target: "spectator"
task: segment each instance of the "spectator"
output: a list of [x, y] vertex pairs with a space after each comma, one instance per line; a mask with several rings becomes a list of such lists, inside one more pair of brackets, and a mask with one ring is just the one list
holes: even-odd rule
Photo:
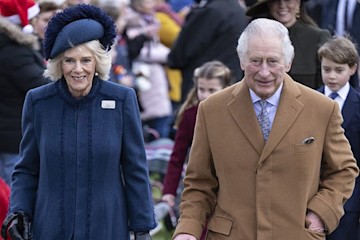
[[62, 10], [62, 6], [58, 5], [55, 1], [43, 1], [39, 3], [40, 13], [34, 17], [31, 21], [31, 23], [34, 28], [34, 32], [37, 37], [40, 44], [40, 53], [44, 58], [43, 47], [42, 49], [43, 45], [42, 43], [44, 38], [45, 29], [52, 16], [59, 11]]
[[286, 1], [282, 0], [258, 0], [256, 4], [252, 5], [247, 11], [247, 15], [256, 18], [259, 16], [265, 17], [279, 21], [287, 27], [289, 31], [290, 38], [295, 49], [295, 55], [289, 75], [296, 81], [314, 89], [319, 88], [322, 84], [320, 63], [317, 57], [317, 51], [320, 45], [331, 37], [329, 31], [318, 28], [315, 23], [307, 14], [302, 0], [290, 0]]
[[137, 55], [132, 58], [133, 69], [134, 73], [140, 75], [148, 81], [149, 85], [146, 89], [140, 90], [139, 95], [140, 103], [143, 108], [141, 116], [144, 125], [156, 130], [162, 138], [168, 138], [170, 131], [170, 124], [172, 109], [169, 94], [168, 82], [166, 73], [163, 64], [165, 64], [169, 49], [159, 41], [159, 23], [155, 15], [155, 0], [131, 0], [131, 10], [128, 16], [126, 28], [126, 33], [129, 39], [134, 39], [139, 36], [144, 35], [144, 41], [140, 44], [141, 48]]
[[116, 36], [114, 21], [101, 9], [91, 5], [78, 4], [55, 15], [49, 23], [45, 35], [44, 44], [45, 56], [49, 61], [44, 75], [49, 76], [54, 82], [28, 92], [25, 99], [23, 119], [23, 137], [21, 143], [21, 158], [16, 166], [13, 174], [9, 215], [3, 227], [13, 237], [18, 234], [24, 239], [47, 239], [130, 239], [130, 231], [135, 232], [135, 240], [150, 240], [149, 231], [156, 226], [140, 118], [134, 90], [108, 81], [111, 64], [111, 55], [110, 50]]
[[199, 239], [206, 220], [208, 229], [207, 239], [259, 239], [274, 240], [295, 238], [299, 240], [324, 239], [326, 233], [331, 233], [336, 227], [343, 212], [343, 204], [351, 195], [359, 171], [348, 142], [341, 127], [342, 117], [337, 104], [327, 97], [307, 87], [292, 80], [288, 74], [294, 54], [294, 49], [289, 38], [287, 28], [277, 21], [261, 18], [252, 21], [240, 36], [237, 49], [244, 76], [243, 80], [209, 97], [199, 104], [193, 140], [181, 198], [180, 210], [181, 214], [174, 235], [174, 240], [194, 240]]
[[44, 62], [38, 51], [40, 48], [36, 37], [32, 34], [23, 32], [24, 31], [31, 31], [32, 28], [28, 21], [39, 13], [39, 6], [32, 0], [23, 1], [19, 0], [1, 0], [0, 4], [0, 87], [0, 175], [6, 183], [10, 185], [10, 179], [14, 166], [19, 159], [19, 146], [21, 138], [21, 119], [23, 104], [27, 91], [31, 89], [50, 82], [50, 80], [42, 76], [45, 67]]
[[202, 1], [192, 9], [187, 17], [178, 37], [168, 57], [168, 63], [169, 67], [182, 70], [182, 100], [183, 102], [193, 85], [192, 79], [194, 70], [205, 62], [215, 60], [223, 62], [232, 72], [236, 81], [240, 80], [242, 76], [242, 72], [239, 68], [239, 61], [234, 50], [236, 46], [236, 39], [248, 23], [248, 19], [245, 16], [245, 11], [240, 5], [237, 0], [210, 0], [206, 1]]
[[[357, 161], [358, 167], [360, 166], [360, 95], [349, 83], [350, 77], [355, 74], [358, 66], [358, 53], [354, 44], [347, 38], [339, 36], [330, 40], [320, 47], [318, 54], [321, 62], [322, 70], [322, 78], [325, 85], [318, 90], [335, 100], [338, 103], [344, 119], [342, 126], [345, 131], [345, 135], [350, 143], [353, 154]], [[327, 237], [328, 240], [343, 240], [352, 239], [356, 240], [359, 238], [358, 233], [360, 214], [360, 179], [359, 176], [356, 180], [354, 191], [350, 198], [344, 205], [345, 215], [340, 219], [340, 223], [336, 230]]]

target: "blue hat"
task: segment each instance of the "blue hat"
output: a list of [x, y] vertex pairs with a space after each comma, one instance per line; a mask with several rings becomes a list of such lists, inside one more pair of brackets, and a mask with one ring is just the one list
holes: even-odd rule
[[94, 40], [99, 40], [105, 50], [110, 50], [116, 36], [116, 29], [115, 24], [111, 17], [101, 9], [92, 5], [83, 4], [79, 4], [72, 7], [68, 8], [52, 17], [45, 31], [44, 48], [45, 59], [53, 59], [61, 53], [75, 46]]

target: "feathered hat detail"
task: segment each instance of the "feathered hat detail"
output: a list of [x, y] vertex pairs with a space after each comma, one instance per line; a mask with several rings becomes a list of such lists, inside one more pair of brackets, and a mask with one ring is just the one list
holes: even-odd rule
[[116, 29], [115, 24], [111, 17], [98, 7], [91, 5], [83, 4], [79, 4], [72, 7], [67, 8], [53, 16], [48, 24], [45, 32], [44, 47], [44, 52], [46, 59], [53, 59], [61, 53], [75, 46], [94, 40], [99, 40], [105, 50], [110, 50], [114, 42], [116, 35]]

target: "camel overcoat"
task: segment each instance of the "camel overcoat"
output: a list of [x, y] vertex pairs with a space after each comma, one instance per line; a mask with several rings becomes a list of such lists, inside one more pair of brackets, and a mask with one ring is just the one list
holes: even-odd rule
[[[244, 80], [235, 84], [211, 96], [200, 104], [197, 119], [193, 144], [191, 150], [189, 164], [184, 182], [185, 186], [180, 207], [181, 215], [174, 237], [181, 233], [189, 233], [199, 238], [206, 221], [208, 220], [207, 240], [300, 240], [325, 239], [325, 233], [317, 233], [307, 229], [305, 219], [307, 211], [311, 210], [319, 215], [330, 233], [335, 229], [343, 212], [343, 204], [352, 193], [358, 170], [348, 142], [341, 127], [342, 117], [337, 104], [317, 91], [295, 82], [286, 74], [278, 107], [268, 141], [264, 143], [248, 88]], [[308, 138], [313, 138], [313, 141], [303, 142]]]

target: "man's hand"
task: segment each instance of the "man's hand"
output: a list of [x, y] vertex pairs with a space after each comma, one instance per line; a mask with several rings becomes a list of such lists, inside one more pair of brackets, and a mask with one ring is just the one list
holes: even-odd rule
[[175, 240], [197, 240], [196, 237], [192, 236], [194, 235], [186, 234], [180, 234], [173, 239]]
[[317, 214], [311, 211], [309, 211], [306, 215], [306, 221], [307, 221], [309, 225], [308, 224], [308, 229], [314, 231], [320, 232], [324, 232], [325, 230], [324, 224], [320, 218]]

